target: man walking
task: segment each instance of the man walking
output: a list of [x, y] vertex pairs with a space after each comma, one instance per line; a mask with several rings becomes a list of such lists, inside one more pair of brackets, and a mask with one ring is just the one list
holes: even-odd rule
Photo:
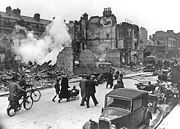
[[97, 86], [97, 83], [94, 79], [95, 76], [93, 74], [90, 78], [90, 79], [87, 80], [86, 90], [87, 100], [87, 108], [89, 108], [89, 102], [90, 96], [92, 98], [95, 106], [99, 103], [98, 102], [95, 96], [96, 90], [95, 86]]
[[84, 106], [84, 102], [86, 101], [86, 88], [85, 90], [87, 82], [87, 77], [85, 75], [81, 77], [83, 78], [81, 79], [79, 84], [81, 91], [81, 96], [82, 100], [81, 101], [80, 106]]

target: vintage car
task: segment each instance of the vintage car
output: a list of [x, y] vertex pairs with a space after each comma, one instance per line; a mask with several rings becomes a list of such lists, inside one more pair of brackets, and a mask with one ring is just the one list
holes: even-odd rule
[[102, 113], [99, 119], [98, 125], [98, 129], [136, 129], [140, 127], [141, 126], [148, 127], [150, 122], [150, 119], [152, 119], [152, 116], [150, 111], [148, 107], [148, 93], [145, 91], [138, 90], [132, 89], [122, 88], [124, 89], [117, 89], [110, 92], [105, 96], [105, 104], [103, 110], [102, 108]]

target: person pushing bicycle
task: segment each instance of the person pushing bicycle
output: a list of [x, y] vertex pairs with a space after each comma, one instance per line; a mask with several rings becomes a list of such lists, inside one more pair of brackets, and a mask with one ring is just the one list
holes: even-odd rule
[[17, 79], [13, 74], [13, 76], [11, 80], [12, 80], [9, 84], [9, 95], [8, 100], [10, 101], [14, 101], [15, 103], [15, 105], [19, 107], [20, 106], [19, 101], [21, 97], [20, 96], [18, 91], [20, 91], [24, 93], [25, 94], [26, 94], [26, 90], [24, 90], [24, 89], [20, 87], [18, 83], [16, 83]]

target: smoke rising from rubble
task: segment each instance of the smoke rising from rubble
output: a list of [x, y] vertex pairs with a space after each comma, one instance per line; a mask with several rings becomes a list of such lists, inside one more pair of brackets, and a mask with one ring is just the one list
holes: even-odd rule
[[[57, 57], [59, 53], [63, 48], [65, 46], [69, 46], [71, 40], [69, 35], [67, 31], [66, 24], [65, 26], [64, 19], [63, 21], [60, 17], [53, 19], [53, 21], [46, 27], [46, 31], [43, 35], [43, 37], [39, 39], [34, 36], [33, 33], [34, 32], [29, 32], [23, 28], [19, 26], [16, 26], [15, 32], [16, 31], [15, 35], [13, 35], [14, 46], [13, 50], [16, 54], [18, 59], [19, 57], [21, 61], [21, 62], [26, 63], [30, 62], [28, 61], [35, 62], [40, 65], [51, 60], [52, 61], [51, 63], [52, 65], [56, 63]], [[20, 30], [25, 30], [27, 37], [22, 39], [21, 40], [21, 36], [17, 36], [18, 32], [22, 31]]]

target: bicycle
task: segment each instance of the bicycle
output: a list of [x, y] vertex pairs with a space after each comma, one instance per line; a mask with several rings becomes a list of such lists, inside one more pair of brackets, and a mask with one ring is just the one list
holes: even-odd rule
[[37, 89], [33, 88], [33, 85], [29, 85], [30, 88], [27, 93], [28, 94], [32, 97], [33, 101], [36, 102], [40, 100], [41, 96], [41, 92]]
[[22, 106], [23, 103], [23, 107], [27, 110], [30, 110], [32, 108], [33, 104], [33, 100], [32, 96], [28, 95], [27, 95], [25, 100], [23, 96], [22, 96], [19, 101], [20, 101], [20, 104], [19, 105], [15, 104], [18, 103], [14, 100], [15, 101], [9, 101], [9, 104], [7, 108], [7, 115], [11, 117], [15, 115], [17, 111], [21, 110]]

